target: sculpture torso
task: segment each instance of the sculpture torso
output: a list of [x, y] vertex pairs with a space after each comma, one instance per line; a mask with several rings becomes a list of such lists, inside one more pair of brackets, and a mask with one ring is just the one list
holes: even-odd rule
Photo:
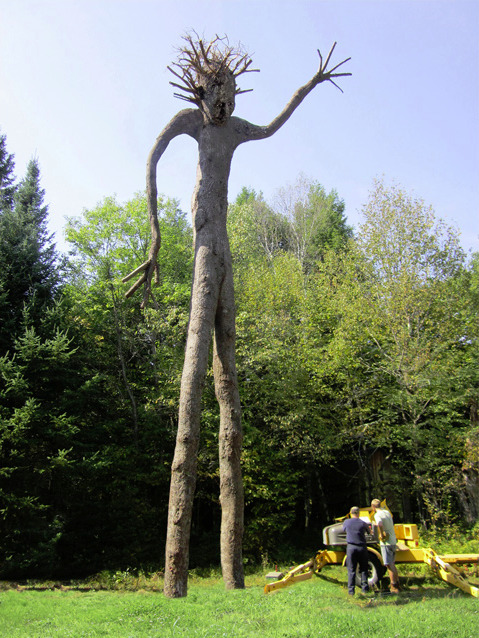
[[203, 124], [198, 132], [198, 148], [199, 154], [196, 183], [192, 199], [192, 214], [195, 233], [200, 232], [206, 225], [214, 227], [214, 235], [226, 233], [226, 220], [228, 201], [228, 182], [232, 158], [237, 144], [237, 137], [232, 119], [228, 119], [224, 125], [220, 126], [210, 123]]

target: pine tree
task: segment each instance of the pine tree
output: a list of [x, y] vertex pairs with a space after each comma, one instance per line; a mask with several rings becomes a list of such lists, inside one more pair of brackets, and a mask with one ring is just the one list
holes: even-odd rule
[[33, 158], [28, 165], [25, 177], [15, 189], [11, 207], [6, 204], [0, 215], [0, 307], [0, 354], [9, 349], [20, 327], [22, 314], [25, 304], [30, 305], [30, 311], [34, 313], [41, 312], [45, 305], [52, 301], [59, 284], [59, 276], [56, 260], [57, 255], [55, 247], [47, 228], [48, 208], [44, 203], [44, 191], [40, 185], [40, 171], [37, 160]]
[[6, 137], [4, 134], [0, 134], [0, 215], [6, 210], [10, 210], [13, 206], [13, 200], [15, 191], [13, 169], [14, 171], [14, 156], [8, 153], [6, 147]]
[[30, 290], [36, 294], [40, 294], [46, 301], [51, 299], [59, 283], [59, 276], [56, 262], [57, 258], [56, 248], [53, 242], [53, 234], [49, 233], [47, 225], [48, 219], [48, 208], [44, 203], [45, 190], [40, 187], [40, 171], [37, 160], [33, 158], [28, 165], [26, 175], [20, 184], [15, 195], [15, 201], [14, 212], [22, 222], [27, 232], [26, 236], [32, 243], [28, 250], [30, 256], [32, 268]]

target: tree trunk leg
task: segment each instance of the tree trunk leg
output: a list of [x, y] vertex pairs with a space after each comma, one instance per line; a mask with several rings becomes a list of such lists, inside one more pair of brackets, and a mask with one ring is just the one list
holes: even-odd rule
[[220, 498], [222, 511], [221, 528], [221, 562], [224, 582], [227, 589], [235, 589], [244, 588], [244, 575], [242, 553], [242, 544], [244, 524], [244, 496], [240, 461], [242, 441], [241, 411], [235, 360], [235, 310], [232, 271], [228, 269], [222, 287], [215, 322], [215, 332], [213, 365], [216, 395], [220, 408], [219, 454], [220, 480]]
[[165, 571], [164, 594], [172, 599], [186, 596], [189, 558], [189, 546], [193, 501], [196, 484], [197, 468], [197, 454], [199, 441], [201, 406], [201, 398], [208, 362], [208, 358], [220, 285], [217, 271], [211, 262], [212, 258], [208, 251], [200, 250], [195, 257], [194, 277], [184, 366], [181, 385], [178, 428], [174, 458], [172, 462], [167, 535], [165, 555]]

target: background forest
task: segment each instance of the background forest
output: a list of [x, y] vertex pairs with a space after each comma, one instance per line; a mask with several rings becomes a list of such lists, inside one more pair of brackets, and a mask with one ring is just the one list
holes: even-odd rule
[[[251, 562], [309, 556], [321, 545], [321, 528], [356, 504], [365, 505], [372, 496], [386, 497], [396, 519], [439, 528], [453, 523], [471, 529], [479, 519], [479, 254], [465, 255], [456, 232], [436, 219], [431, 208], [396, 185], [377, 180], [363, 209], [363, 224], [354, 231], [348, 225], [343, 201], [337, 191], [328, 192], [316, 181], [301, 176], [293, 185], [280, 190], [273, 205], [246, 187], [230, 205], [228, 223], [234, 265], [237, 309], [237, 357], [244, 430], [243, 468], [246, 506], [245, 559]], [[66, 235], [72, 250], [68, 256], [59, 255], [47, 228], [48, 216], [37, 160], [32, 160], [22, 181], [14, 178], [14, 159], [0, 136], [0, 577], [82, 576], [104, 569], [162, 568], [170, 469], [175, 441], [179, 390], [188, 317], [192, 264], [192, 235], [187, 216], [174, 200], [160, 197], [162, 247], [159, 255], [161, 280], [149, 309], [141, 312], [137, 298], [125, 300], [122, 278], [147, 258], [150, 239], [145, 195], [141, 192], [124, 204], [109, 196], [79, 218], [67, 220]], [[217, 437], [219, 416], [210, 375], [204, 395], [198, 481], [192, 529], [191, 568], [219, 563], [219, 524]]]

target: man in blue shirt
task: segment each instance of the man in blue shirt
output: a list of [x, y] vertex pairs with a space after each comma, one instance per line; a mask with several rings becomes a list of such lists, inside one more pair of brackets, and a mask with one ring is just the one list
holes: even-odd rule
[[361, 576], [361, 588], [363, 593], [369, 592], [368, 579], [368, 552], [365, 534], [371, 532], [371, 525], [359, 518], [360, 509], [356, 505], [350, 509], [350, 518], [343, 521], [343, 528], [346, 532], [347, 548], [347, 555], [346, 562], [348, 570], [348, 593], [353, 596], [355, 592], [355, 585], [356, 571], [358, 564]]

